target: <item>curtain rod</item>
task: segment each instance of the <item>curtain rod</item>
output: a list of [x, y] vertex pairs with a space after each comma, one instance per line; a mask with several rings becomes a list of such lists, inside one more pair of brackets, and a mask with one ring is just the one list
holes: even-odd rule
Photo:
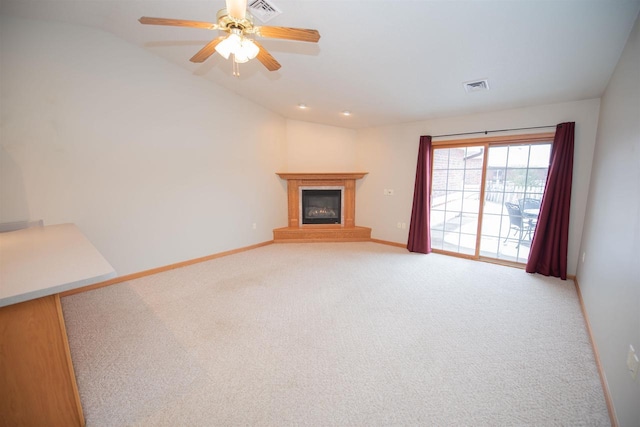
[[524, 130], [538, 129], [547, 128], [556, 128], [558, 125], [550, 125], [548, 126], [527, 127], [521, 128], [502, 129], [498, 130], [490, 130], [462, 133], [453, 134], [437, 135], [431, 137], [433, 138], [448, 137], [455, 136], [459, 136], [477, 134], [485, 134], [491, 133], [511, 131]]

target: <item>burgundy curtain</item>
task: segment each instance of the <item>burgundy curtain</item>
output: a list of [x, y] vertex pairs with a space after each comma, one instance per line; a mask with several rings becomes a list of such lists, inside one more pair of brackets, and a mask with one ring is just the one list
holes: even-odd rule
[[431, 252], [430, 219], [430, 195], [431, 165], [431, 136], [421, 136], [420, 139], [415, 183], [413, 204], [407, 248], [409, 251], [427, 254]]
[[555, 276], [566, 280], [570, 206], [574, 144], [574, 121], [557, 125], [556, 131], [551, 153], [551, 160], [544, 193], [541, 204], [539, 216], [526, 268], [527, 273], [538, 273], [548, 276]]

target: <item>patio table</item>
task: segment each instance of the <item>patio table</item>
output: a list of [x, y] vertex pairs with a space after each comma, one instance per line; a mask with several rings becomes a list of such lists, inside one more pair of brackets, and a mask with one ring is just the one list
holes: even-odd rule
[[526, 218], [532, 219], [533, 218], [537, 218], [539, 214], [540, 209], [538, 208], [529, 208], [531, 209], [527, 209], [523, 210], [523, 216]]

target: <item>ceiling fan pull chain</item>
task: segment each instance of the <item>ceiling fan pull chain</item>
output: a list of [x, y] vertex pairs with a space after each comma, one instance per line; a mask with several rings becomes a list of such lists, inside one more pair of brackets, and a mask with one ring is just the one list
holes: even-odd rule
[[235, 58], [235, 54], [232, 54], [233, 73], [233, 76], [239, 78], [240, 74], [239, 69], [239, 65], [236, 61]]

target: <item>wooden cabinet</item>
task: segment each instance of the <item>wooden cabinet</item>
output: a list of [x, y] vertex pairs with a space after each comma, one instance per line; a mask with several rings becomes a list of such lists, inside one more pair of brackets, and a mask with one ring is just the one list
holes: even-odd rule
[[59, 295], [52, 295], [0, 308], [0, 396], [0, 426], [84, 426], [84, 418], [75, 379], [60, 302]]
[[115, 276], [115, 271], [74, 224], [62, 224], [45, 227], [37, 227], [0, 234], [0, 426], [37, 426], [56, 427], [84, 426], [85, 423], [69, 349], [59, 293], [106, 280]]

